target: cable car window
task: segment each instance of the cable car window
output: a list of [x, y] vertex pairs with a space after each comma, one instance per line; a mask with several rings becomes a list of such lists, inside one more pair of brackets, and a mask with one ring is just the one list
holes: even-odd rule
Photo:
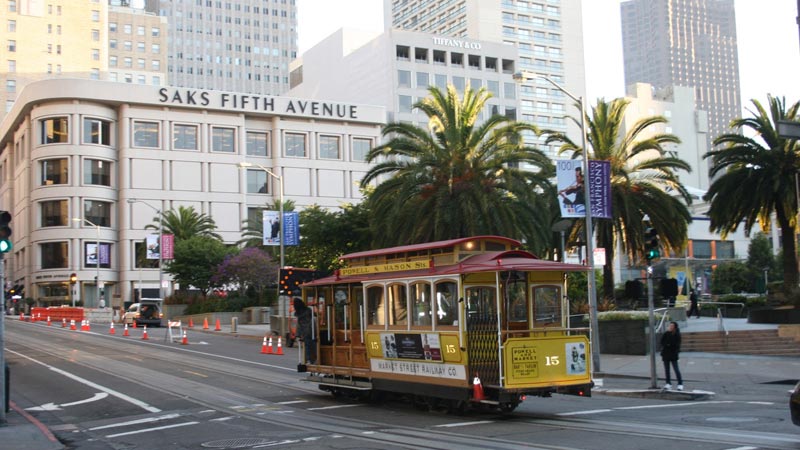
[[480, 287], [469, 287], [466, 289], [467, 307], [467, 313], [471, 320], [476, 318], [483, 319], [496, 319], [495, 287]]
[[457, 287], [456, 282], [447, 281], [436, 283], [436, 295], [435, 315], [438, 325], [458, 325], [457, 318], [458, 313], [457, 304]]
[[334, 294], [334, 320], [336, 329], [343, 329], [345, 326], [345, 316], [346, 306], [348, 299], [348, 292], [346, 288], [336, 288]]
[[352, 293], [352, 297], [350, 303], [350, 308], [351, 312], [349, 316], [353, 318], [352, 329], [359, 329], [361, 326], [361, 312], [364, 305], [363, 298], [363, 291], [359, 288], [357, 289], [353, 289]]
[[427, 283], [416, 283], [411, 285], [409, 294], [413, 306], [412, 325], [417, 326], [430, 326], [432, 322], [431, 286]]
[[407, 325], [408, 323], [406, 286], [401, 284], [390, 285], [387, 289], [389, 305], [389, 325]]
[[526, 283], [524, 279], [515, 279], [506, 283], [506, 290], [508, 310], [508, 322], [526, 322], [528, 319], [528, 305], [526, 293]]
[[537, 286], [533, 288], [535, 322], [535, 326], [541, 326], [561, 323], [561, 313], [560, 288], [557, 286]]
[[367, 289], [367, 325], [385, 325], [385, 315], [384, 294], [382, 286], [372, 286]]

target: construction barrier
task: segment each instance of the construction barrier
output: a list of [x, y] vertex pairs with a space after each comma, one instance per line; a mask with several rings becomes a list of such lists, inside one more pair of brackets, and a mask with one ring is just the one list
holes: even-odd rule
[[31, 310], [31, 314], [32, 320], [43, 320], [49, 316], [52, 321], [64, 321], [68, 322], [74, 320], [77, 322], [84, 320], [84, 308], [74, 307], [33, 307]]

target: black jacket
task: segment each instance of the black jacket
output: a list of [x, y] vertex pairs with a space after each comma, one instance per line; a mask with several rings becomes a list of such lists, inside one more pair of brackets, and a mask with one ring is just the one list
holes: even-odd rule
[[679, 358], [681, 343], [681, 337], [679, 332], [668, 332], [663, 333], [661, 340], [661, 355], [663, 361], [677, 361]]

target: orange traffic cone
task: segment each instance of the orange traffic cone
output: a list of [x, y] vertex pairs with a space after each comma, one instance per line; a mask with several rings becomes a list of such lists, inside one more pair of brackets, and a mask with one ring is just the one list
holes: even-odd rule
[[109, 334], [111, 335], [115, 335], [115, 330], [113, 320], [110, 324]]
[[473, 381], [473, 401], [481, 401], [485, 399], [485, 397], [481, 382], [477, 373], [476, 374]]
[[194, 326], [192, 318], [190, 316], [189, 320], [188, 325], [189, 328], [193, 328]]
[[76, 326], [75, 321], [73, 318], [70, 322], [70, 330], [74, 331], [76, 330]]
[[21, 312], [19, 318], [20, 321], [25, 321], [25, 316], [24, 312]]
[[279, 335], [278, 340], [277, 346], [277, 350], [276, 354], [279, 355], [283, 355], [282, 343], [282, 339]]
[[129, 332], [127, 323], [125, 324], [124, 325], [124, 330], [123, 335], [124, 337], [128, 337], [129, 336]]
[[137, 321], [135, 320], [132, 321], [132, 326], [133, 328], [137, 328]]
[[203, 328], [204, 330], [208, 330], [209, 329], [208, 320], [207, 318], [204, 318], [203, 324]]
[[51, 320], [49, 315], [47, 316], [47, 320], [46, 322], [47, 326], [51, 326]]
[[66, 318], [62, 318], [62, 328], [66, 328]]
[[215, 329], [214, 331], [221, 331], [220, 322], [221, 321], [217, 318], [216, 320]]
[[267, 338], [265, 335], [262, 342], [261, 354], [268, 354], [267, 339]]
[[88, 318], [86, 321], [86, 331], [91, 331], [90, 326], [90, 322]]
[[147, 340], [149, 339], [147, 333], [147, 327], [148, 326], [144, 325], [142, 340]]
[[81, 320], [80, 329], [80, 331], [86, 331], [86, 322], [85, 320]]
[[182, 342], [181, 340], [181, 345], [188, 345], [188, 342], [187, 333], [185, 329], [183, 332]]
[[267, 354], [273, 354], [273, 343], [271, 335], [268, 340], [268, 343]]

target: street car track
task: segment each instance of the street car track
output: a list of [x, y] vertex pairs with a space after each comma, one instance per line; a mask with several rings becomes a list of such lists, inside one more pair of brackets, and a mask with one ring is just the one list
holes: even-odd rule
[[[132, 348], [146, 350], [152, 346], [172, 351], [147, 355], [148, 360], [198, 371], [203, 371], [289, 391], [283, 395], [311, 395], [318, 398], [331, 398], [313, 387], [298, 380], [298, 375], [289, 368], [238, 359], [192, 349], [144, 341], [134, 338], [122, 339], [96, 333], [78, 333], [28, 324], [12, 324], [12, 328], [25, 327], [26, 331], [36, 332], [40, 337], [31, 337], [29, 332], [24, 339], [10, 339], [10, 343], [31, 357], [41, 354], [88, 368], [213, 409], [266, 424], [278, 424], [295, 429], [337, 434], [359, 439], [413, 448], [470, 448], [499, 449], [532, 448], [528, 443], [445, 431], [435, 427], [417, 428], [367, 420], [335, 417], [336, 412], [323, 413], [278, 403], [203, 383], [194, 378], [190, 380], [144, 368], [138, 368], [125, 361], [107, 361], [102, 355], [120, 356], [121, 352]], [[762, 447], [785, 449], [796, 449], [797, 437], [787, 435], [705, 427], [688, 427], [684, 424], [654, 426], [648, 423], [618, 422], [571, 417], [567, 418], [544, 414], [535, 414], [519, 411], [511, 415], [475, 412], [457, 421], [472, 421], [478, 417], [485, 422], [524, 422], [537, 427], [568, 429], [590, 433], [646, 436], [655, 439], [676, 439], [687, 442], [739, 445], [747, 444]], [[75, 340], [52, 339], [53, 334], [69, 333], [82, 342], [80, 350], [68, 345]], [[143, 377], [164, 376], [164, 383], [146, 383], [139, 381]], [[537, 444], [540, 449], [565, 449], [570, 447]], [[250, 410], [241, 406], [266, 404], [265, 408]], [[90, 346], [91, 355], [83, 351]], [[281, 414], [290, 409], [293, 414]], [[414, 414], [434, 414], [409, 411]]]

